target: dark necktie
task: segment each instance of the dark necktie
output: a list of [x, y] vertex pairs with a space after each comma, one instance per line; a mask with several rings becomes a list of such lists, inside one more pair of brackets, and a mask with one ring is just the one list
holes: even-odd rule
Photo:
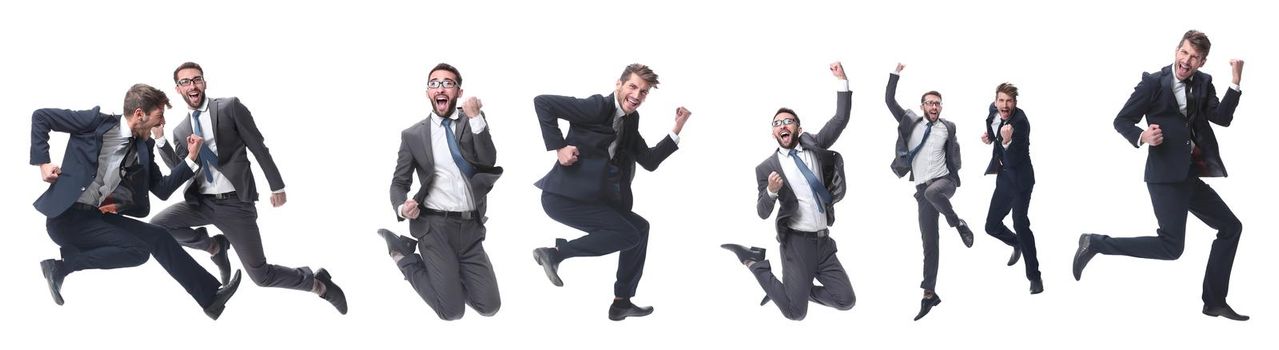
[[469, 179], [476, 173], [475, 169], [463, 157], [460, 152], [459, 145], [456, 139], [456, 136], [451, 126], [453, 121], [449, 118], [443, 118], [442, 124], [446, 132], [446, 138], [451, 155], [459, 170]]
[[818, 200], [818, 211], [824, 214], [825, 208], [831, 201], [831, 195], [821, 182], [798, 155], [797, 150], [791, 149], [788, 154], [794, 160], [796, 165], [806, 180], [810, 189], [813, 193], [814, 197]]
[[923, 135], [919, 144], [910, 151], [909, 155], [908, 162], [913, 164], [913, 160], [920, 151], [929, 138], [932, 129], [935, 122], [929, 122], [926, 127], [925, 133]]
[[[198, 157], [206, 182], [212, 182], [213, 178], [211, 168], [216, 166], [217, 162], [217, 155], [209, 147], [207, 142], [203, 142], [201, 146]], [[195, 110], [191, 113], [193, 120], [193, 131], [199, 136], [204, 137], [199, 117], [202, 112], [199, 110]]]
[[1005, 125], [1007, 125], [1008, 121], [1009, 120], [1001, 118], [999, 125], [994, 131], [996, 135], [996, 141], [1000, 143], [1000, 145], [1002, 145], [1004, 140], [1003, 139], [1002, 130]]

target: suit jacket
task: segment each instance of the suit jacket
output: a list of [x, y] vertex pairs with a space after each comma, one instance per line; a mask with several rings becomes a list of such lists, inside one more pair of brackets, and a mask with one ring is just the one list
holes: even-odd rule
[[[832, 196], [832, 201], [825, 208], [828, 226], [833, 224], [835, 220], [833, 204], [842, 200], [846, 192], [846, 182], [843, 159], [839, 153], [827, 149], [838, 139], [849, 122], [851, 109], [851, 92], [837, 92], [837, 105], [836, 114], [815, 134], [805, 132], [800, 135], [800, 144], [807, 150], [813, 152], [814, 166], [820, 170], [823, 184]], [[765, 219], [772, 213], [776, 203], [781, 202], [776, 221], [777, 239], [782, 241], [790, 220], [798, 209], [798, 202], [791, 184], [797, 182], [799, 190], [808, 191], [807, 179], [787, 179], [775, 151], [755, 168], [758, 189], [757, 211], [761, 219]], [[783, 185], [776, 198], [769, 196], [767, 188], [768, 184], [768, 175], [776, 171], [783, 179]]]
[[[623, 133], [618, 136], [611, 123], [616, 109], [614, 93], [607, 96], [595, 95], [582, 99], [567, 96], [543, 95], [534, 98], [534, 105], [547, 150], [557, 150], [567, 145], [577, 146], [579, 153], [578, 161], [570, 166], [563, 166], [556, 161], [551, 170], [534, 185], [544, 191], [582, 201], [597, 201], [607, 199], [606, 186], [610, 165], [618, 167], [619, 203], [622, 208], [629, 210], [633, 205], [631, 186], [637, 164], [652, 172], [679, 147], [669, 136], [650, 149], [638, 131], [639, 113], [635, 112], [623, 118]], [[608, 148], [612, 141], [621, 137], [615, 155], [610, 161]], [[569, 121], [569, 130], [566, 137], [560, 130], [557, 118]]]
[[[899, 75], [890, 73], [889, 80], [886, 89], [886, 103], [892, 115], [898, 123], [898, 137], [895, 148], [895, 157], [889, 166], [899, 178], [911, 173], [910, 180], [914, 182], [914, 177], [908, 151], [916, 145], [908, 145], [910, 138], [916, 125], [925, 119], [912, 111], [903, 109], [898, 103], [895, 96]], [[944, 148], [948, 175], [956, 187], [960, 186], [958, 171], [962, 166], [959, 146], [957, 141], [955, 124], [943, 118], [938, 119], [949, 131]]]
[[[399, 215], [398, 208], [405, 203], [413, 181], [412, 176], [415, 172], [422, 185], [412, 198], [425, 210], [425, 202], [435, 175], [434, 153], [431, 140], [431, 120], [430, 116], [402, 131], [401, 136], [401, 143], [390, 187], [390, 200], [397, 220], [404, 221]], [[476, 169], [475, 175], [468, 179], [477, 211], [481, 217], [481, 222], [486, 220], [482, 217], [486, 211], [486, 196], [502, 173], [503, 168], [495, 166], [496, 154], [489, 127], [477, 134], [472, 131], [466, 117], [459, 108], [459, 122], [455, 123], [455, 134], [463, 158]]]
[[1164, 139], [1162, 144], [1149, 148], [1145, 171], [1145, 181], [1151, 183], [1183, 182], [1191, 172], [1192, 160], [1191, 153], [1192, 129], [1194, 133], [1194, 142], [1202, 153], [1200, 163], [1195, 165], [1195, 174], [1202, 177], [1226, 177], [1227, 173], [1221, 158], [1214, 132], [1209, 122], [1224, 126], [1230, 126], [1241, 92], [1228, 88], [1224, 98], [1219, 101], [1212, 83], [1211, 75], [1201, 72], [1193, 73], [1189, 85], [1192, 90], [1187, 102], [1187, 115], [1183, 115], [1173, 93], [1173, 80], [1175, 76], [1170, 65], [1155, 73], [1144, 73], [1141, 81], [1114, 120], [1114, 128], [1135, 147], [1139, 147], [1138, 143], [1142, 129], [1135, 125], [1145, 116], [1147, 124], [1159, 124], [1162, 130]]
[[[277, 167], [249, 110], [234, 97], [209, 99], [208, 114], [200, 118], [211, 118], [217, 149], [217, 168], [232, 184], [239, 199], [244, 202], [252, 202], [258, 199], [255, 182], [246, 151], [251, 151], [265, 174], [272, 191], [283, 189], [285, 185]], [[193, 133], [191, 118], [187, 117], [173, 131], [172, 142], [161, 147], [161, 154], [165, 162], [171, 166], [180, 159], [185, 158], [190, 150], [186, 149], [185, 139]], [[186, 201], [193, 204], [199, 201], [201, 181], [196, 181], [184, 191]]]
[[[60, 109], [37, 109], [32, 116], [30, 163], [34, 165], [50, 163], [48, 139], [50, 131], [66, 132], [70, 135], [61, 166], [61, 175], [34, 203], [35, 208], [49, 218], [57, 217], [66, 211], [81, 195], [98, 174], [98, 159], [102, 146], [103, 135], [113, 127], [120, 125], [121, 116], [102, 114], [96, 106], [91, 110], [75, 111]], [[160, 167], [156, 164], [152, 153], [153, 141], [147, 139], [137, 154], [137, 166], [130, 167], [118, 186], [125, 188], [132, 198], [128, 201], [121, 201], [120, 214], [142, 218], [149, 215], [149, 198], [148, 190], [164, 201], [193, 175], [192, 170], [183, 162], [172, 168], [169, 176], [163, 176]]]
[[992, 102], [985, 123], [988, 134], [992, 141], [992, 156], [984, 174], [1003, 174], [1010, 177], [1018, 189], [1023, 190], [1031, 189], [1035, 182], [1034, 170], [1029, 153], [1029, 135], [1031, 131], [1030, 125], [1024, 111], [1016, 107], [1006, 123], [1012, 126], [1013, 132], [1012, 139], [1006, 148], [993, 140], [1000, 130], [991, 129], [995, 118], [999, 118], [997, 109]]

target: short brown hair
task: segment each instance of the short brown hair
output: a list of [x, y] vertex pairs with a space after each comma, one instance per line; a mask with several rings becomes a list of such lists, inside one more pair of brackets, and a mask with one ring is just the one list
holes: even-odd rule
[[925, 98], [930, 95], [936, 96], [938, 99], [942, 99], [942, 95], [937, 91], [929, 91], [921, 95], [921, 101], [920, 99], [921, 104], [925, 102]]
[[185, 62], [175, 69], [173, 73], [173, 77], [174, 83], [178, 83], [178, 74], [180, 70], [187, 69], [195, 69], [199, 71], [201, 75], [203, 75], [203, 71], [202, 67], [198, 64], [193, 62]]
[[457, 69], [453, 66], [449, 64], [445, 63], [439, 63], [433, 68], [428, 72], [428, 76], [436, 71], [443, 70], [453, 73], [457, 77], [456, 84], [461, 87], [462, 83], [462, 77]]
[[1211, 47], [1211, 43], [1207, 36], [1202, 32], [1193, 29], [1186, 32], [1178, 44], [1179, 49], [1183, 43], [1189, 42], [1192, 47], [1201, 54], [1203, 58], [1207, 58]]
[[784, 113], [792, 114], [790, 115], [794, 116], [795, 124], [799, 125], [800, 124], [800, 120], [798, 116], [795, 111], [789, 108], [783, 107], [782, 107], [775, 113], [774, 117], [775, 119], [777, 115]]
[[647, 66], [639, 63], [634, 63], [627, 66], [621, 75], [618, 81], [624, 81], [628, 80], [631, 74], [638, 74], [645, 82], [649, 83], [652, 87], [656, 87], [659, 83], [657, 74]]
[[1013, 101], [1016, 101], [1018, 96], [1018, 88], [1011, 83], [1006, 82], [999, 84], [996, 90], [997, 96], [1000, 92], [1009, 95]]
[[123, 113], [127, 116], [133, 113], [133, 111], [140, 109], [145, 113], [149, 113], [163, 106], [167, 108], [171, 106], [168, 98], [165, 93], [160, 90], [145, 84], [135, 84], [130, 88], [125, 97], [124, 102], [124, 109]]

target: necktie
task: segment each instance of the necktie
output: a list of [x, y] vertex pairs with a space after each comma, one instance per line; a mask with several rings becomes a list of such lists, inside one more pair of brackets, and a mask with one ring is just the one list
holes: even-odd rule
[[995, 131], [996, 135], [996, 141], [1000, 143], [1002, 145], [1004, 140], [1003, 139], [1002, 130], [1005, 125], [1007, 125], [1008, 121], [1007, 119], [1002, 119], [1001, 117], [1001, 120], [999, 124], [999, 128], [998, 126]]
[[476, 172], [473, 166], [466, 162], [460, 152], [459, 145], [456, 139], [456, 136], [451, 126], [453, 121], [449, 118], [443, 118], [442, 124], [446, 132], [446, 138], [451, 155], [458, 168], [469, 180]]
[[[207, 182], [212, 182], [213, 178], [211, 170], [212, 167], [216, 166], [217, 155], [211, 150], [206, 142], [201, 144], [201, 147], [198, 158], [201, 165], [202, 171]], [[191, 113], [193, 120], [193, 131], [200, 136], [204, 137], [199, 117], [202, 112], [199, 110], [195, 110]]]
[[909, 163], [913, 163], [913, 160], [924, 145], [927, 141], [931, 133], [932, 127], [935, 122], [929, 122], [926, 127], [925, 133], [923, 135], [919, 144], [910, 151], [908, 161]]
[[789, 155], [795, 162], [801, 173], [806, 180], [814, 196], [819, 202], [818, 208], [819, 212], [824, 213], [825, 208], [831, 201], [831, 195], [813, 173], [802, 159], [798, 155], [797, 150], [791, 148]]

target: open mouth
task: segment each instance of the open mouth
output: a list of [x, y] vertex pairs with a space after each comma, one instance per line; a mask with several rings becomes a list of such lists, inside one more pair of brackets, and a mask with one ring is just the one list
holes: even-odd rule
[[447, 96], [443, 95], [437, 95], [434, 99], [435, 109], [438, 111], [443, 111], [447, 109], [449, 104], [449, 100]]
[[792, 133], [788, 131], [782, 131], [779, 135], [779, 139], [785, 144], [790, 144], [793, 137]]

